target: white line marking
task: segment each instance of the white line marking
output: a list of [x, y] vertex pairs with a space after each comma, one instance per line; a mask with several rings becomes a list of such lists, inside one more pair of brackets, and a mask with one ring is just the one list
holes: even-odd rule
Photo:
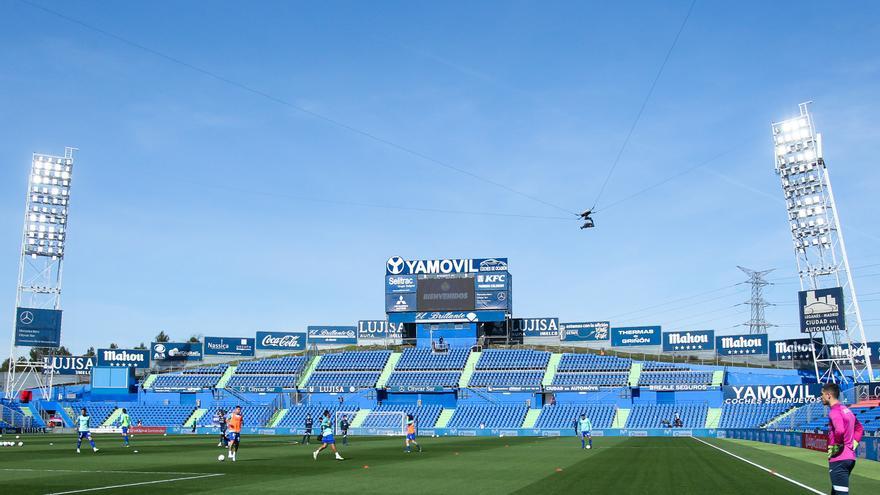
[[192, 472], [146, 471], [126, 471], [104, 470], [79, 470], [57, 469], [27, 468], [0, 468], [0, 471], [12, 471], [35, 472], [50, 472], [73, 473], [97, 473], [120, 474], [155, 474], [178, 475], [192, 475], [211, 474], [209, 473]]
[[146, 485], [171, 482], [194, 479], [206, 478], [210, 477], [223, 476], [222, 472], [221, 473], [207, 474], [197, 476], [192, 476], [169, 479], [134, 483], [115, 485], [83, 489], [60, 492], [54, 492], [46, 495], [62, 495], [95, 491], [108, 490], [112, 489]]
[[780, 478], [818, 495], [826, 495], [825, 493], [808, 486], [774, 471], [730, 452], [715, 445], [696, 437], [691, 437], [702, 443], [718, 450], [749, 464], [762, 470], [772, 475]]

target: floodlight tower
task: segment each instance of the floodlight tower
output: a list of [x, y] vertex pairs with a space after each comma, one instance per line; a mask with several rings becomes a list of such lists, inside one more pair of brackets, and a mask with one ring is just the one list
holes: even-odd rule
[[[845, 329], [810, 333], [811, 338], [823, 337], [822, 344], [814, 347], [813, 353], [816, 376], [819, 381], [835, 381], [838, 371], [842, 381], [849, 381], [843, 370], [851, 370], [855, 383], [873, 380], [873, 370], [869, 359], [854, 359], [854, 355], [867, 347], [860, 309], [845, 246], [838, 210], [836, 206], [828, 170], [823, 158], [822, 135], [816, 132], [813, 120], [808, 108], [809, 102], [799, 104], [800, 116], [771, 124], [774, 146], [775, 170], [781, 180], [795, 252], [801, 290], [811, 290], [835, 287], [842, 287], [845, 299]], [[845, 346], [850, 350], [843, 356], [834, 356], [830, 351], [830, 346]]]
[[63, 157], [34, 153], [29, 178], [20, 255], [16, 299], [16, 310], [14, 318], [5, 395], [9, 398], [14, 398], [26, 384], [29, 377], [34, 377], [47, 400], [51, 389], [53, 372], [49, 370], [48, 376], [43, 376], [43, 362], [31, 362], [29, 356], [19, 363], [17, 332], [20, 319], [34, 319], [36, 311], [27, 311], [20, 314], [19, 308], [60, 311], [63, 265], [67, 235], [69, 200], [74, 148], [67, 147]]

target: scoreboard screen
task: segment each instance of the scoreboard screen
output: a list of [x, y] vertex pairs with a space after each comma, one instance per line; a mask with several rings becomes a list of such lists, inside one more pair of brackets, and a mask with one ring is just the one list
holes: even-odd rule
[[461, 274], [463, 275], [426, 277], [419, 277], [417, 288], [417, 311], [425, 312], [436, 311], [471, 311], [475, 309], [475, 280], [473, 274]]

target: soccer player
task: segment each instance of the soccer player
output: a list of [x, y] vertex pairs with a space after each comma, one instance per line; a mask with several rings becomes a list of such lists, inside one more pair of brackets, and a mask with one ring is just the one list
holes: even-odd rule
[[305, 429], [304, 433], [301, 444], [302, 443], [306, 445], [310, 444], [310, 438], [312, 434], [313, 422], [311, 415], [308, 412], [305, 419]]
[[227, 441], [229, 450], [228, 455], [231, 460], [235, 462], [239, 447], [241, 430], [243, 419], [241, 411], [241, 406], [235, 406], [235, 407], [227, 420], [228, 430]]
[[343, 415], [340, 422], [340, 428], [343, 434], [343, 445], [348, 445], [348, 440], [347, 440], [350, 424], [347, 418], [347, 415]]
[[582, 444], [582, 449], [592, 449], [592, 442], [591, 433], [592, 427], [591, 420], [585, 415], [587, 414], [582, 413], [578, 422], [576, 430], [576, 433], [580, 433]]
[[855, 449], [863, 435], [863, 427], [851, 411], [839, 401], [840, 390], [836, 383], [825, 383], [822, 388], [822, 400], [823, 404], [830, 407], [829, 414], [829, 425], [828, 442], [829, 470], [832, 487], [832, 495], [849, 494], [849, 478], [856, 461]]
[[127, 413], [127, 409], [123, 408], [122, 413], [120, 417], [120, 424], [122, 432], [122, 436], [124, 444], [124, 447], [130, 447], [129, 438], [129, 429], [131, 426], [131, 420], [129, 414]]
[[78, 434], [77, 448], [76, 452], [79, 454], [82, 441], [84, 438], [88, 439], [94, 452], [98, 452], [95, 443], [90, 434], [90, 416], [89, 416], [86, 408], [82, 408], [81, 414], [77, 419], [79, 436]]
[[418, 452], [422, 452], [422, 448], [415, 439], [416, 435], [415, 422], [412, 414], [408, 414], [407, 417], [406, 433], [405, 442], [405, 452], [410, 454], [411, 450], [411, 445], [416, 445]]
[[220, 432], [220, 442], [218, 443], [218, 447], [228, 447], [227, 430], [227, 414], [225, 410], [221, 408], [217, 412], [214, 420], [218, 423]]
[[320, 452], [330, 446], [334, 453], [336, 460], [345, 460], [339, 453], [336, 448], [331, 419], [330, 418], [330, 412], [326, 409], [321, 417], [322, 446], [317, 450], [313, 452], [313, 459], [316, 459]]

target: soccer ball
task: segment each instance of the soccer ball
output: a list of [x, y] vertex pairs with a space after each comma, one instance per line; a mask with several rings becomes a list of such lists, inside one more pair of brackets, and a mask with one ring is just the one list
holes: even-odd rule
[[225, 460], [225, 456], [223, 455], [218, 455], [217, 459], [218, 461], [223, 462]]
[[588, 444], [587, 449], [591, 449], [592, 447], [593, 446], [589, 445]]

